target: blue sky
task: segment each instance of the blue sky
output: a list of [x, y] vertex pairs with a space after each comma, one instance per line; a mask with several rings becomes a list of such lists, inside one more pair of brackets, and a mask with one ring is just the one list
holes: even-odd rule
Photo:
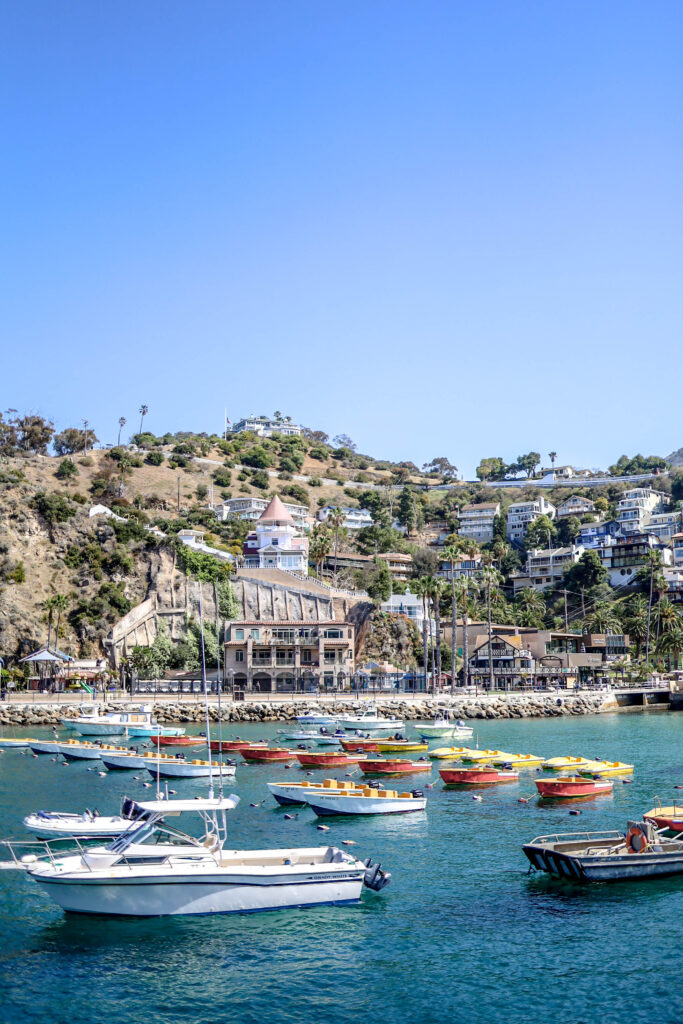
[[0, 392], [1, 405], [48, 414], [60, 428], [88, 417], [102, 441], [114, 441], [120, 414], [134, 425], [139, 404], [148, 403], [150, 430], [221, 430], [222, 417], [281, 410], [312, 428], [349, 433], [363, 452], [420, 463], [445, 454], [469, 477], [481, 456], [557, 451], [561, 462], [603, 467], [624, 452], [667, 453], [683, 444], [677, 393], [681, 376], [683, 9], [680, 3], [387, 0], [120, 1], [115, 3], [23, 1], [0, 12], [3, 53], [1, 203], [3, 260], [0, 288], [4, 340]]

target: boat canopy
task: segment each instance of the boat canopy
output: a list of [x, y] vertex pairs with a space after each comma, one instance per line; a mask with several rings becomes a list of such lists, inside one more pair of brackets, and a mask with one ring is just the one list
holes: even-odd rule
[[136, 802], [136, 806], [146, 812], [162, 814], [166, 816], [174, 815], [186, 812], [206, 812], [235, 809], [240, 801], [239, 796], [232, 794], [229, 796], [212, 799], [208, 798], [201, 798], [191, 799], [142, 801]]

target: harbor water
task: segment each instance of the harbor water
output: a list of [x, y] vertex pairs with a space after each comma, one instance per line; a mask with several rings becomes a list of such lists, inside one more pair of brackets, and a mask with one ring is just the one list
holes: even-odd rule
[[[625, 761], [637, 766], [631, 785], [615, 778], [613, 794], [588, 801], [542, 805], [535, 796], [535, 770], [520, 772], [520, 783], [479, 790], [445, 790], [436, 771], [401, 781], [400, 789], [431, 783], [426, 814], [359, 819], [326, 818], [329, 831], [316, 831], [320, 822], [309, 809], [278, 808], [265, 788], [266, 781], [306, 778], [299, 767], [240, 766], [229, 786], [242, 800], [230, 817], [229, 847], [322, 846], [355, 840], [354, 853], [380, 861], [394, 875], [390, 886], [378, 894], [366, 891], [359, 906], [245, 915], [136, 919], [108, 919], [64, 914], [25, 874], [15, 871], [0, 871], [0, 1020], [5, 1024], [96, 1024], [110, 1020], [130, 1024], [178, 1022], [253, 1024], [338, 1024], [465, 1021], [469, 1024], [624, 1024], [656, 1019], [662, 1024], [682, 1020], [678, 994], [683, 878], [579, 888], [530, 874], [520, 845], [540, 833], [621, 827], [653, 806], [654, 796], [672, 804], [683, 781], [683, 714], [649, 713], [475, 723], [479, 746], [549, 756], [571, 754]], [[115, 813], [124, 794], [141, 799], [153, 795], [145, 772], [113, 772], [101, 777], [88, 760], [64, 766], [50, 757], [7, 749], [0, 754], [0, 836], [25, 836], [21, 817], [36, 809]], [[225, 736], [274, 737], [277, 725], [224, 727]], [[177, 780], [170, 784], [180, 796], [206, 793], [205, 780]], [[33, 728], [31, 735], [51, 736], [51, 730]], [[315, 772], [318, 779], [345, 772]]]

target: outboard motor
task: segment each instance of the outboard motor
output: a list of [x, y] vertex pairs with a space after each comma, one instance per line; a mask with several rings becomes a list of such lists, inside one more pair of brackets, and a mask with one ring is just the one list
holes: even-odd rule
[[364, 876], [364, 885], [369, 888], [377, 892], [381, 891], [391, 880], [391, 873], [382, 870], [381, 864], [373, 864], [370, 857], [363, 862], [366, 869]]
[[424, 794], [423, 790], [417, 789], [416, 789], [412, 791], [411, 795], [415, 798], [423, 798]]

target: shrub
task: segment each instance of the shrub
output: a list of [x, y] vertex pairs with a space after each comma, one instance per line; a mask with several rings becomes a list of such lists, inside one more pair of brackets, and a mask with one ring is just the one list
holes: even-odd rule
[[186, 456], [182, 455], [173, 455], [168, 461], [169, 466], [173, 468], [185, 468], [188, 464], [188, 460]]
[[242, 456], [242, 464], [258, 469], [264, 469], [273, 465], [273, 458], [267, 451], [263, 445], [252, 449], [251, 451]]
[[230, 471], [225, 468], [219, 468], [213, 472], [213, 479], [216, 485], [220, 487], [228, 487], [231, 485], [232, 479]]
[[303, 487], [297, 484], [292, 484], [281, 488], [281, 494], [292, 498], [300, 504], [308, 506], [309, 502], [309, 498], [308, 491]]
[[321, 478], [317, 477], [311, 477], [308, 482], [310, 487], [318, 487], [322, 486], [322, 482]]
[[145, 461], [148, 464], [154, 466], [158, 466], [162, 464], [165, 460], [164, 454], [160, 451], [152, 451], [147, 454]]
[[75, 476], [78, 476], [78, 470], [74, 462], [69, 458], [64, 458], [60, 463], [56, 472], [56, 477], [61, 480], [68, 480]]
[[241, 481], [245, 481], [249, 479], [250, 475], [247, 471], [243, 470], [238, 474], [238, 479]]
[[255, 473], [251, 481], [253, 486], [263, 490], [269, 489], [270, 481], [268, 475], [265, 471], [260, 471]]
[[71, 499], [76, 503], [80, 505], [83, 505], [87, 503], [87, 498], [79, 492], [75, 492], [71, 495]]
[[195, 492], [196, 496], [199, 501], [205, 500], [208, 494], [208, 488], [206, 484], [200, 484], [196, 486]]
[[321, 461], [325, 461], [328, 457], [328, 453], [326, 449], [322, 448], [311, 448], [309, 452], [309, 456], [313, 459]]
[[52, 525], [56, 523], [65, 522], [75, 515], [75, 510], [71, 506], [69, 500], [61, 495], [55, 494], [48, 494], [45, 492], [40, 492], [33, 498], [33, 506], [48, 524]]
[[26, 575], [24, 566], [22, 561], [19, 561], [5, 576], [6, 581], [10, 583], [23, 584], [26, 580]]
[[94, 459], [90, 456], [84, 456], [78, 459], [79, 465], [86, 467], [92, 466]]

